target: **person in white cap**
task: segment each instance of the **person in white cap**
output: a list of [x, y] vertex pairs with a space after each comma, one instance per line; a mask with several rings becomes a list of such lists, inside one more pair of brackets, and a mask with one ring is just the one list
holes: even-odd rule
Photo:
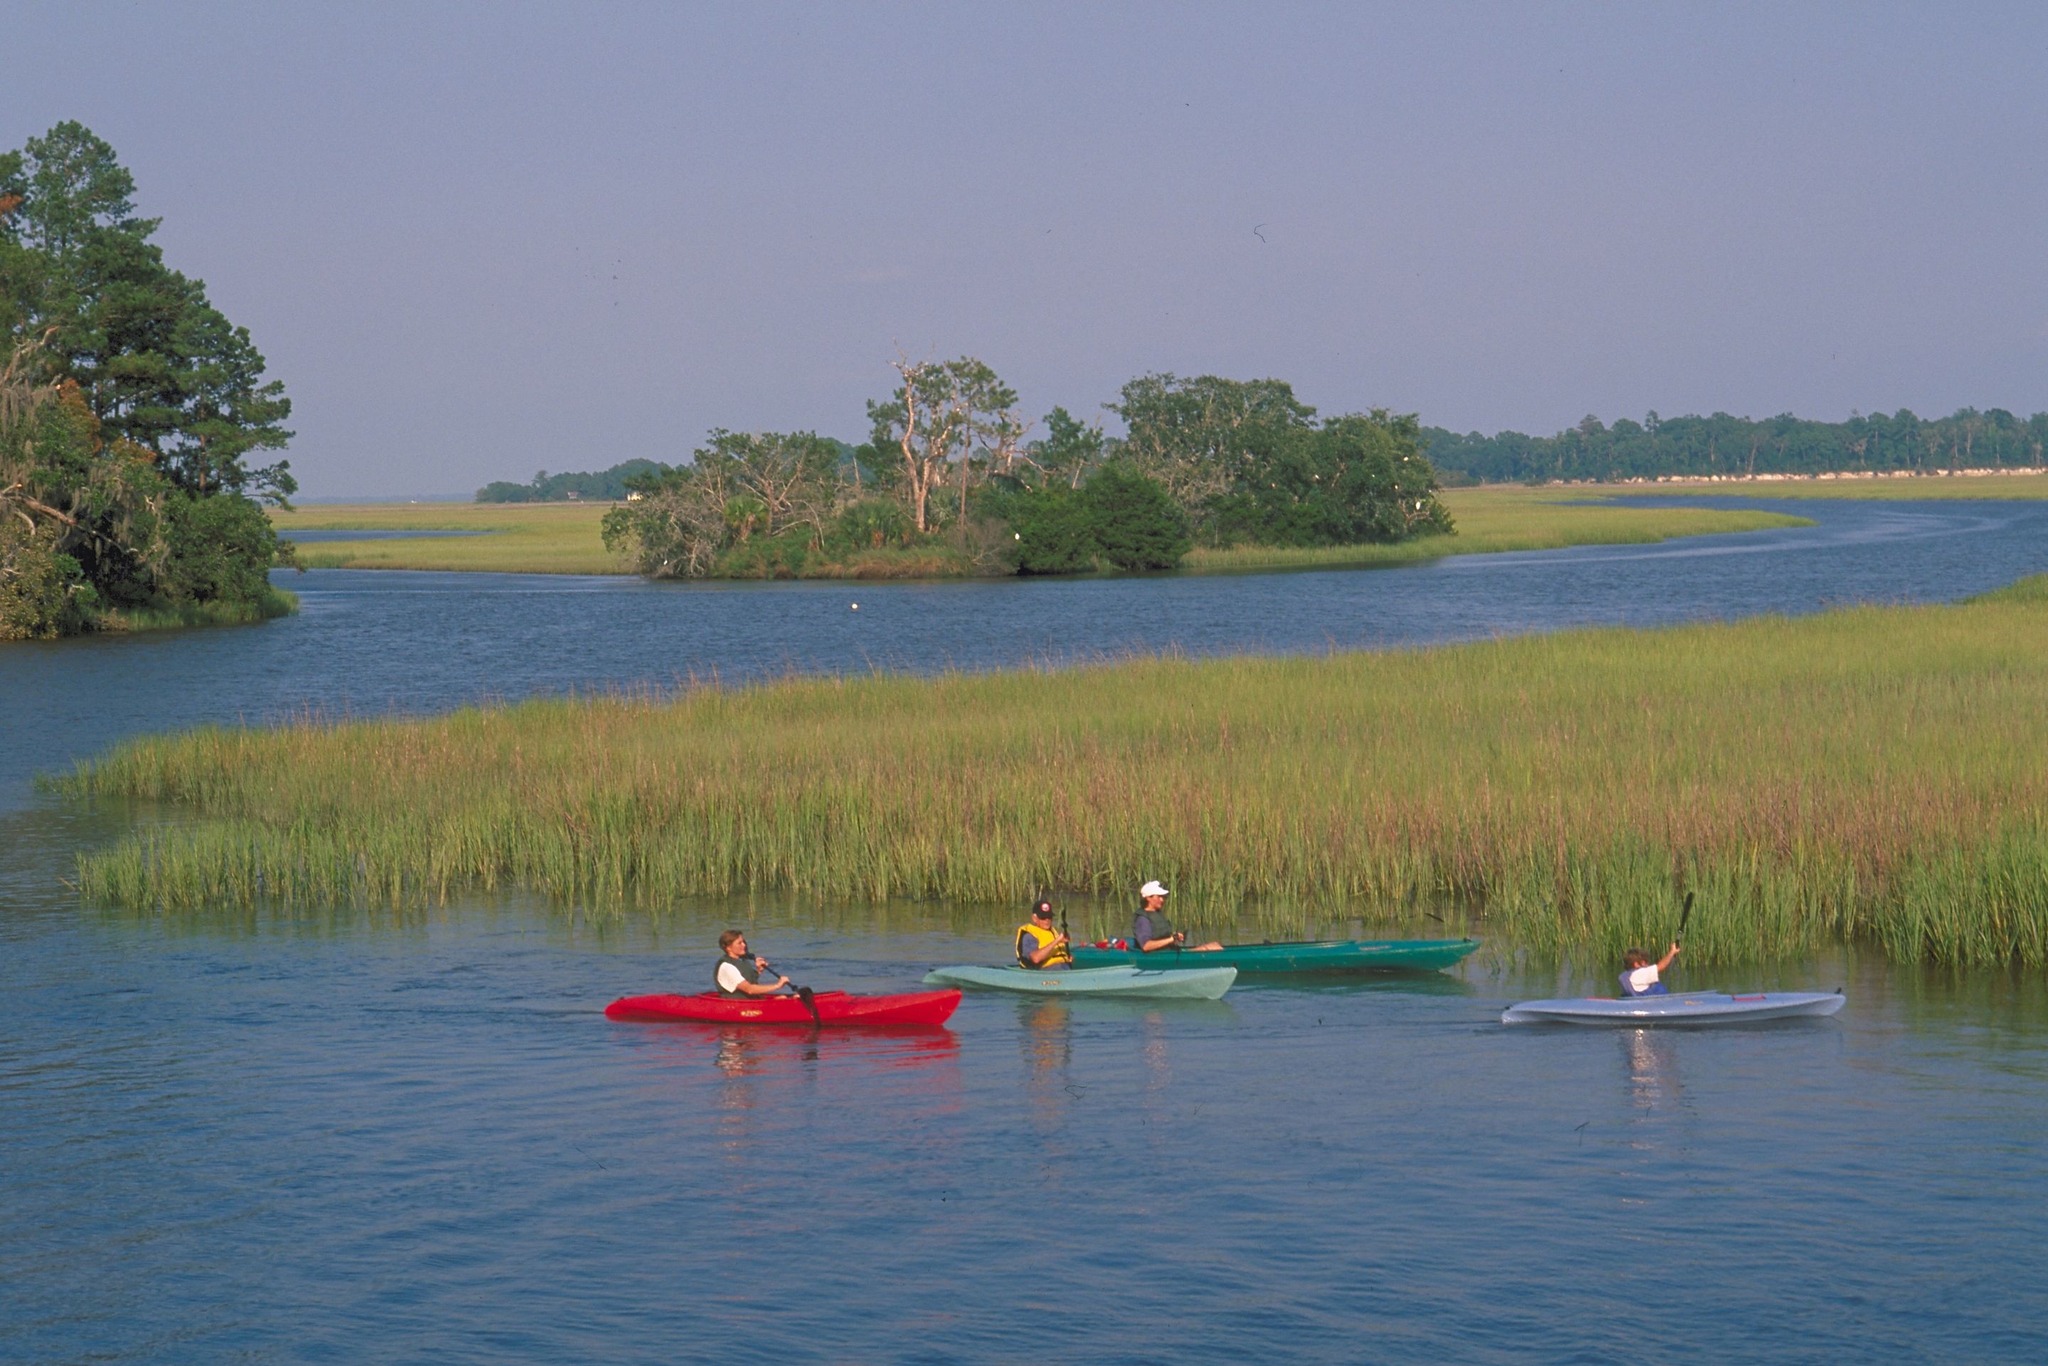
[[1222, 945], [1217, 942], [1188, 946], [1184, 933], [1174, 930], [1163, 909], [1170, 890], [1155, 879], [1144, 883], [1139, 890], [1142, 906], [1135, 916], [1130, 942], [1133, 948], [1149, 953], [1169, 950], [1212, 951], [1221, 949]]

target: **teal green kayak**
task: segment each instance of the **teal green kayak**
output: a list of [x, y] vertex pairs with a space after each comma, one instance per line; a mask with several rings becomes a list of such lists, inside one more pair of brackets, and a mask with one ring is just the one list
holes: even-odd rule
[[960, 966], [935, 969], [923, 978], [926, 985], [999, 989], [1038, 995], [1078, 995], [1154, 999], [1220, 999], [1238, 976], [1235, 967], [1208, 964], [1204, 970], [1167, 972], [1123, 966], [1062, 970], [1034, 970], [1015, 967]]
[[1230, 945], [1210, 952], [1167, 950], [1144, 953], [1133, 950], [1076, 944], [1073, 950], [1076, 966], [1089, 968], [1123, 965], [1165, 971], [1233, 967], [1246, 974], [1441, 970], [1456, 963], [1478, 948], [1478, 940], [1462, 938], [1431, 940], [1332, 941]]

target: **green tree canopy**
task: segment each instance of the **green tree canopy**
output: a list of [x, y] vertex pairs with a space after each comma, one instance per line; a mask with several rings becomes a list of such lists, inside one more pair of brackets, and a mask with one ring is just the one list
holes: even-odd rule
[[1199, 539], [1208, 544], [1326, 545], [1392, 541], [1450, 530], [1449, 519], [1437, 499], [1435, 473], [1421, 450], [1418, 420], [1380, 410], [1317, 421], [1315, 409], [1297, 400], [1289, 383], [1273, 379], [1238, 381], [1208, 375], [1185, 380], [1170, 374], [1151, 374], [1128, 382], [1113, 409], [1129, 428], [1116, 453], [1165, 488], [1190, 518]]
[[202, 283], [169, 268], [151, 238], [159, 221], [135, 216], [133, 179], [107, 144], [77, 122], [65, 122], [0, 158], [0, 198], [15, 200], [15, 210], [0, 222], [0, 303], [14, 337], [44, 337], [43, 363], [78, 384], [107, 441], [127, 441], [150, 453], [169, 482], [194, 496], [226, 491], [279, 502], [296, 490], [287, 461], [252, 468], [251, 454], [282, 448], [292, 435], [282, 426], [291, 409], [280, 382], [264, 380], [265, 363], [244, 328], [234, 326], [209, 303]]
[[1137, 470], [1129, 461], [1114, 460], [1096, 467], [1078, 489], [1051, 481], [1035, 488], [1019, 484], [993, 489], [985, 500], [985, 507], [1012, 530], [1011, 556], [1019, 573], [1028, 575], [1085, 573], [1104, 567], [1129, 572], [1162, 570], [1176, 567], [1191, 545], [1187, 516], [1160, 483]]
[[280, 546], [258, 499], [281, 500], [295, 489], [285, 463], [251, 469], [249, 453], [283, 446], [289, 404], [246, 335], [211, 307], [200, 284], [169, 269], [149, 238], [158, 224], [135, 215], [132, 179], [107, 145], [77, 123], [65, 123], [0, 158], [0, 319], [7, 361], [0, 371], [0, 636], [63, 634], [111, 622], [110, 613], [170, 613], [179, 620], [245, 619], [286, 609], [266, 579]]
[[1079, 492], [1099, 556], [1111, 566], [1126, 572], [1163, 570], [1176, 567], [1191, 545], [1187, 516], [1162, 485], [1125, 461], [1111, 461], [1096, 470]]
[[902, 381], [889, 399], [867, 404], [872, 435], [861, 462], [883, 488], [901, 491], [915, 531], [925, 533], [944, 515], [933, 503], [933, 494], [950, 481], [958, 486], [958, 506], [964, 513], [972, 481], [989, 467], [991, 451], [1006, 464], [1013, 458], [1022, 429], [1015, 416], [1017, 396], [987, 364], [970, 356], [944, 362], [900, 360], [894, 364]]
[[634, 475], [626, 483], [640, 498], [606, 514], [602, 531], [608, 547], [633, 552], [643, 572], [658, 577], [702, 577], [713, 572], [723, 555], [757, 537], [770, 540], [796, 533], [810, 549], [822, 544], [828, 522], [845, 493], [840, 476], [842, 444], [810, 433], [737, 433], [715, 428], [687, 465]]
[[1101, 464], [1105, 456], [1106, 442], [1099, 423], [1084, 423], [1057, 405], [1044, 418], [1046, 434], [1024, 448], [1022, 464], [1037, 472], [1038, 482], [1077, 489], [1092, 470]]

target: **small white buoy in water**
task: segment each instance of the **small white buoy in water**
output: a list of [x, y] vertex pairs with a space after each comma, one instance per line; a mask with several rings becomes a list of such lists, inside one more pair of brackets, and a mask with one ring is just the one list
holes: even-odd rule
[[859, 604], [856, 602], [850, 604], [850, 610], [858, 612], [859, 608]]

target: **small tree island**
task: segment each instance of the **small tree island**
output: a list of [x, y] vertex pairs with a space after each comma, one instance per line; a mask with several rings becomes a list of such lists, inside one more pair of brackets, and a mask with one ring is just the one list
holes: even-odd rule
[[947, 362], [898, 360], [899, 384], [886, 400], [869, 403], [870, 441], [856, 448], [812, 433], [712, 433], [689, 463], [631, 477], [632, 499], [604, 518], [605, 544], [630, 555], [640, 572], [653, 577], [907, 577], [1157, 571], [1175, 568], [1191, 547], [1380, 545], [1452, 531], [1415, 419], [1380, 410], [1319, 420], [1284, 381], [1148, 375], [1130, 381], [1110, 408], [1127, 426], [1119, 439], [1057, 407], [1043, 418], [1043, 435], [1031, 440], [1015, 394], [984, 361], [966, 357]]

